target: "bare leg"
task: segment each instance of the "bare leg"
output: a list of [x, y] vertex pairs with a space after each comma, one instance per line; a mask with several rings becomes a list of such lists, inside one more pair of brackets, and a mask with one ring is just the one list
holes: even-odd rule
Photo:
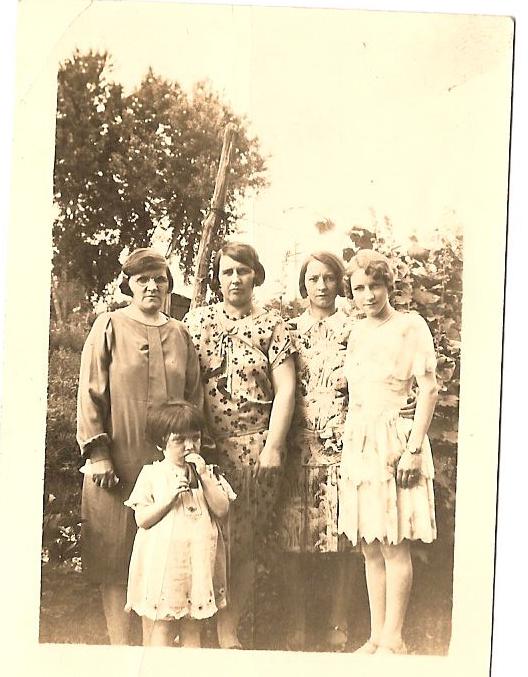
[[254, 561], [253, 559], [233, 564], [230, 579], [230, 596], [228, 606], [218, 612], [217, 617], [217, 631], [219, 644], [220, 648], [240, 648], [240, 643], [238, 637], [238, 630], [239, 622], [254, 588], [255, 570]]
[[303, 566], [302, 555], [294, 553], [285, 557], [283, 563], [284, 590], [285, 594], [288, 619], [287, 638], [287, 647], [291, 650], [303, 650], [305, 645], [305, 617], [306, 613], [305, 602], [305, 581], [306, 567]]
[[412, 563], [408, 541], [404, 541], [396, 545], [380, 545], [385, 560], [386, 580], [386, 608], [385, 621], [380, 642], [383, 646], [396, 649], [402, 646], [402, 630], [412, 585], [413, 574]]
[[382, 552], [380, 542], [374, 541], [372, 544], [362, 543], [362, 551], [365, 558], [365, 567], [366, 579], [369, 601], [371, 625], [371, 632], [370, 639], [375, 645], [379, 645], [381, 640], [384, 627], [386, 608], [386, 578], [385, 561]]
[[348, 559], [345, 555], [339, 554], [332, 560], [330, 564], [332, 576], [331, 593], [331, 605], [329, 619], [329, 629], [327, 637], [329, 646], [336, 650], [343, 650], [347, 642], [348, 632], [348, 607], [351, 575], [352, 571]]
[[177, 632], [176, 626], [178, 622], [174, 621], [152, 620], [142, 616], [143, 634], [143, 646], [158, 647], [168, 647], [173, 646], [175, 637]]
[[124, 609], [126, 601], [126, 585], [104, 584], [101, 587], [103, 606], [109, 638], [112, 645], [127, 645], [129, 642], [129, 637], [131, 617]]
[[181, 620], [180, 630], [181, 636], [181, 646], [187, 648], [201, 648], [201, 624], [198, 620], [187, 617]]

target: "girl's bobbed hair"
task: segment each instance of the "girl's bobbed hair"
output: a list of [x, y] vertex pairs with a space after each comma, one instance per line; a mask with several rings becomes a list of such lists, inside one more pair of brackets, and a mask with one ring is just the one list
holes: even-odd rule
[[216, 292], [220, 290], [219, 274], [220, 260], [223, 255], [228, 256], [238, 262], [250, 267], [255, 272], [254, 286], [258, 286], [262, 285], [265, 279], [265, 270], [259, 259], [257, 252], [251, 245], [245, 243], [235, 242], [226, 242], [216, 253], [213, 261], [212, 274], [210, 285], [212, 290]]
[[307, 268], [310, 262], [314, 260], [318, 261], [329, 267], [335, 276], [337, 284], [337, 295], [341, 296], [345, 296], [344, 285], [344, 280], [345, 270], [344, 265], [340, 258], [330, 252], [324, 251], [319, 251], [310, 254], [302, 264], [299, 275], [299, 293], [304, 300], [308, 296], [306, 288], [305, 280]]
[[129, 285], [129, 278], [133, 275], [140, 274], [158, 267], [165, 267], [168, 280], [168, 293], [172, 292], [174, 282], [173, 278], [165, 258], [155, 250], [151, 248], [139, 248], [130, 253], [122, 266], [122, 279], [118, 287], [122, 293], [129, 296], [133, 296], [132, 292]]
[[159, 447], [164, 447], [170, 434], [176, 433], [185, 433], [198, 431], [202, 431], [204, 426], [204, 418], [199, 408], [194, 405], [182, 400], [178, 400], [158, 407], [153, 407], [147, 410], [146, 425], [146, 433], [148, 438]]
[[352, 293], [350, 281], [351, 276], [358, 270], [363, 270], [365, 274], [373, 277], [376, 281], [381, 282], [387, 287], [390, 294], [394, 289], [394, 275], [389, 261], [383, 254], [371, 249], [360, 249], [350, 261], [346, 270], [346, 290], [352, 299]]

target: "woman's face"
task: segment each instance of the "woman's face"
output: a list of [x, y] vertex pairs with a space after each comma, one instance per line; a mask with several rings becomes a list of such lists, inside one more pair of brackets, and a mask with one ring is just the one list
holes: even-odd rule
[[169, 282], [167, 275], [167, 271], [165, 266], [158, 266], [146, 270], [129, 278], [129, 285], [132, 292], [132, 303], [146, 314], [154, 314], [161, 310], [168, 292]]
[[335, 301], [337, 294], [338, 281], [331, 267], [317, 260], [311, 260], [308, 264], [305, 275], [305, 285], [309, 301], [311, 307], [321, 310], [333, 310], [335, 307]]
[[254, 287], [255, 273], [253, 269], [245, 264], [235, 260], [227, 255], [222, 255], [219, 264], [219, 282], [224, 301], [235, 307], [243, 307], [247, 305], [251, 302]]
[[363, 269], [358, 269], [352, 275], [350, 279], [351, 290], [357, 307], [369, 317], [377, 317], [386, 307], [389, 300], [389, 293], [386, 284], [370, 275], [367, 275]]

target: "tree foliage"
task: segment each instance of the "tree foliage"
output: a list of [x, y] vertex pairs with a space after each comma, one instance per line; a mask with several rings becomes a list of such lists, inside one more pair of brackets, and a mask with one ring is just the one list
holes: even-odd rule
[[220, 239], [233, 229], [241, 197], [249, 190], [264, 186], [265, 163], [259, 152], [258, 139], [249, 136], [246, 120], [233, 112], [205, 82], [196, 84], [188, 95], [178, 83], [158, 77], [151, 69], [137, 88], [126, 95], [121, 85], [111, 81], [111, 62], [108, 53], [77, 53], [59, 68], [58, 81], [54, 198], [58, 214], [53, 227], [54, 273], [61, 280], [74, 278], [80, 282], [88, 294], [101, 292], [119, 271], [118, 256], [124, 247], [147, 246], [156, 227], [166, 228], [178, 253], [183, 274], [187, 280], [192, 272], [202, 226], [213, 190], [225, 125], [232, 121], [237, 127], [223, 221], [216, 239]]

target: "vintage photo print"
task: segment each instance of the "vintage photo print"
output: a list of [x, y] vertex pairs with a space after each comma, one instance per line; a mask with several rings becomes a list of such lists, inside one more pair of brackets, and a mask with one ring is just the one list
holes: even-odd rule
[[[14, 563], [25, 585], [9, 586], [10, 562], [4, 581], [22, 672], [54, 664], [88, 673], [100, 661], [139, 675], [183, 665], [198, 670], [256, 670], [263, 659], [269, 669], [362, 671], [482, 675], [490, 672], [501, 376], [515, 22], [504, 12], [440, 12], [434, 8], [301, 7], [155, 2], [23, 2], [18, 3], [13, 161], [4, 349], [3, 453], [8, 541], [27, 544], [23, 561]], [[22, 473], [32, 491], [16, 491]]]

